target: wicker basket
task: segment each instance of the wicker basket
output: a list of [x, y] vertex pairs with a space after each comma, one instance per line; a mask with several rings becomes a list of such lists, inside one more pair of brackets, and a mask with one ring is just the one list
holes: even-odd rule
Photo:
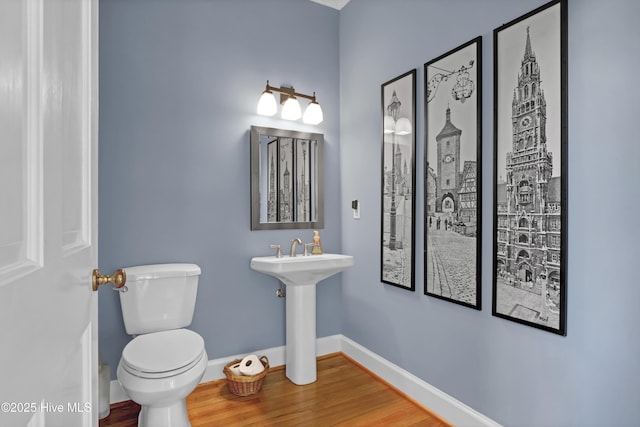
[[237, 359], [225, 365], [223, 371], [226, 376], [229, 389], [233, 394], [240, 396], [246, 396], [254, 394], [260, 391], [266, 376], [269, 370], [269, 362], [267, 356], [261, 356], [260, 360], [264, 367], [264, 370], [259, 374], [251, 376], [243, 376], [235, 375], [231, 372], [230, 367], [242, 361]]

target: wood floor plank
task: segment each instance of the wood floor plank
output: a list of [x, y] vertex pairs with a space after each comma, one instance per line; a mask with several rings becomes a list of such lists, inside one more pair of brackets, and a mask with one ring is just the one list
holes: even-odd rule
[[[192, 427], [231, 426], [343, 426], [347, 427], [400, 425], [405, 426], [452, 427], [448, 423], [410, 399], [343, 354], [337, 353], [318, 359], [318, 380], [312, 384], [298, 387], [288, 380], [283, 366], [274, 368], [267, 374], [261, 391], [251, 396], [242, 397], [234, 395], [230, 392], [225, 379], [201, 384], [186, 400]], [[100, 427], [135, 427], [140, 406], [128, 401], [112, 405], [110, 416], [100, 421]]]

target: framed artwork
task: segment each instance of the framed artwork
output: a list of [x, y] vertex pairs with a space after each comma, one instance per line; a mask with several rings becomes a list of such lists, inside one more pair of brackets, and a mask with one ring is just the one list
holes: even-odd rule
[[566, 335], [567, 181], [567, 0], [555, 0], [494, 30], [494, 214], [493, 315], [561, 335]]
[[481, 261], [482, 163], [481, 76], [482, 38], [478, 37], [424, 64], [425, 88], [425, 145], [425, 233], [424, 254], [425, 294], [431, 296], [476, 309], [481, 310]]
[[381, 245], [381, 281], [388, 284], [415, 291], [414, 225], [415, 203], [415, 89], [416, 69], [410, 71], [383, 84], [381, 88], [382, 102], [382, 166]]

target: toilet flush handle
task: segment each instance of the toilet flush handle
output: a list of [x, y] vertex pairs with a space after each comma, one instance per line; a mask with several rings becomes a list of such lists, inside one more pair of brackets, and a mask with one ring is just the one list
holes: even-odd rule
[[126, 283], [126, 274], [124, 270], [120, 269], [116, 270], [112, 276], [106, 275], [102, 275], [98, 269], [94, 269], [92, 275], [92, 287], [93, 291], [97, 291], [99, 286], [109, 283], [113, 283], [115, 288], [118, 289], [122, 288]]

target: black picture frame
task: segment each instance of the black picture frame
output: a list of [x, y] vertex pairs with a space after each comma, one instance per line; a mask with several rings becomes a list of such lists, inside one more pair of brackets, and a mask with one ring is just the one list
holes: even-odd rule
[[481, 311], [482, 190], [482, 37], [477, 37], [424, 64], [425, 92], [425, 131], [424, 234], [424, 294]]
[[380, 250], [381, 264], [381, 282], [415, 292], [415, 194], [416, 108], [416, 69], [413, 69], [381, 85], [382, 130], [381, 217], [381, 246]]
[[561, 335], [566, 335], [567, 282], [566, 277], [567, 242], [567, 167], [568, 163], [567, 98], [567, 0], [554, 0], [494, 30], [494, 234], [492, 315]]

